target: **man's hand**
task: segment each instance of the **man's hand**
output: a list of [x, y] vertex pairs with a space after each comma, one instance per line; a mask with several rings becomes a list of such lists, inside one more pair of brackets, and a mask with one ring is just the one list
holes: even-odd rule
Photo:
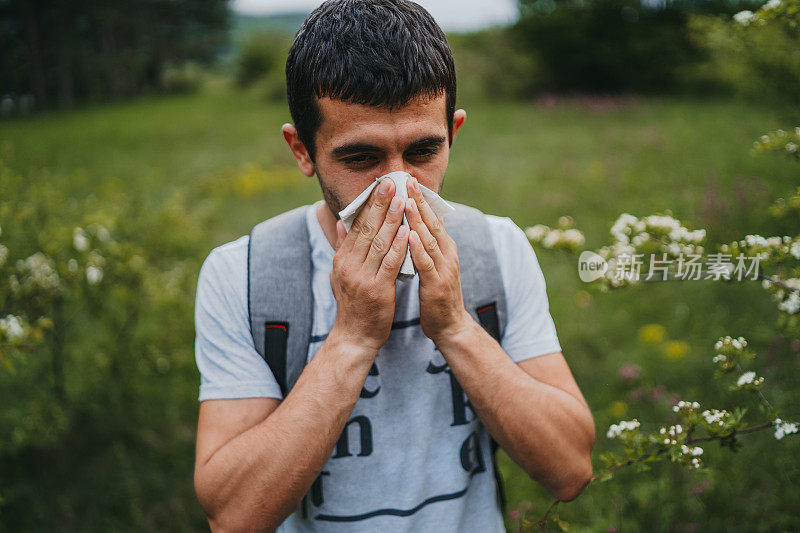
[[404, 209], [404, 198], [394, 196], [395, 186], [392, 180], [381, 180], [347, 233], [341, 220], [337, 221], [337, 233], [336, 252], [330, 277], [332, 289], [337, 302], [337, 313], [333, 329], [344, 338], [355, 344], [369, 349], [376, 353], [385, 343], [389, 336], [394, 315], [396, 280], [406, 254], [409, 232], [407, 226], [401, 226]]
[[464, 306], [460, 277], [460, 270], [456, 243], [445, 231], [443, 221], [434, 211], [424, 198], [415, 178], [409, 178], [407, 182], [409, 200], [406, 205], [406, 217], [411, 229], [408, 244], [411, 250], [411, 255], [420, 277], [419, 295], [420, 299], [420, 321], [424, 334], [434, 341], [454, 335], [470, 325], [474, 321]]

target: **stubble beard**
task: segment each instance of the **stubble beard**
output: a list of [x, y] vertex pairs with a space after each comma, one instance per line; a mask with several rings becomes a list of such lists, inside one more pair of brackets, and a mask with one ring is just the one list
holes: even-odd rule
[[320, 185], [323, 196], [327, 206], [333, 214], [336, 220], [340, 220], [339, 212], [345, 208], [347, 204], [344, 203], [336, 193], [325, 184], [324, 178], [322, 178], [318, 169], [315, 169], [316, 176]]

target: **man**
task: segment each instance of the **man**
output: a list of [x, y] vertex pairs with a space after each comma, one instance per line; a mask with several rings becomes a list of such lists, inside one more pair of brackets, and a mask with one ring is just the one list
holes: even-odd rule
[[[311, 13], [294, 39], [286, 64], [288, 101], [294, 125], [284, 124], [282, 133], [303, 174], [317, 177], [325, 198], [308, 207], [307, 218], [313, 262], [313, 334], [306, 366], [285, 399], [269, 367], [254, 348], [247, 315], [247, 236], [214, 249], [205, 261], [198, 280], [196, 311], [196, 356], [202, 374], [194, 488], [214, 530], [346, 531], [503, 531], [503, 524], [488, 460], [488, 433], [526, 472], [562, 501], [575, 499], [592, 475], [590, 453], [595, 439], [593, 417], [563, 358], [548, 307], [544, 278], [524, 233], [509, 218], [487, 215], [507, 298], [507, 324], [500, 344], [469, 315], [462, 300], [457, 246], [413, 183], [417, 181], [440, 194], [453, 138], [466, 119], [464, 110], [454, 110], [456, 85], [453, 58], [443, 33], [424, 8], [405, 0], [330, 0]], [[394, 184], [376, 188], [348, 233], [336, 214], [380, 175], [399, 170], [410, 173], [407, 202], [394, 197]], [[396, 279], [408, 246], [419, 275], [405, 282]], [[401, 225], [404, 212], [410, 225]]]

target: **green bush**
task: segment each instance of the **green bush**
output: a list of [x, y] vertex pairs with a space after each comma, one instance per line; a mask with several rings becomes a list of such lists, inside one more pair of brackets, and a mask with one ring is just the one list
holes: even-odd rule
[[247, 87], [264, 78], [277, 73], [283, 74], [283, 70], [291, 41], [287, 39], [286, 35], [270, 32], [257, 32], [250, 35], [245, 41], [236, 58], [236, 70], [235, 76], [237, 84], [241, 87]]
[[201, 66], [193, 62], [187, 62], [181, 65], [171, 65], [165, 68], [161, 76], [161, 86], [164, 91], [168, 93], [175, 94], [194, 92], [201, 88], [203, 74]]
[[695, 16], [690, 19], [689, 26], [692, 38], [708, 57], [698, 69], [698, 78], [708, 85], [746, 98], [796, 103], [800, 102], [800, 24], [800, 1], [783, 0], [775, 9], [763, 7], [756, 12], [766, 15], [773, 10], [784, 11], [776, 16], [762, 16], [748, 23], [750, 11], [744, 11], [738, 17], [742, 24], [730, 17], [708, 16]]
[[595, 0], [588, 2], [555, 2], [551, 0], [523, 2], [521, 18], [511, 31], [523, 47], [539, 58], [541, 69], [535, 86], [541, 90], [603, 92], [630, 91], [645, 91], [658, 92], [679, 88], [682, 80], [676, 74], [680, 67], [697, 59], [698, 51], [688, 37], [686, 26], [687, 14], [685, 9], [675, 4], [659, 9], [645, 7], [638, 0]]
[[509, 99], [525, 97], [530, 94], [535, 86], [538, 66], [535, 57], [519, 45], [506, 28], [491, 28], [482, 31], [465, 34], [453, 34], [448, 36], [448, 41], [453, 51], [457, 72], [459, 101], [479, 99]]
[[19, 173], [0, 158], [0, 198], [14, 198], [13, 203], [0, 202], [0, 309], [0, 404], [0, 472], [0, 524], [13, 524], [15, 530], [63, 529], [116, 530], [123, 528], [153, 529], [174, 519], [186, 525], [201, 517], [195, 505], [189, 472], [193, 461], [194, 422], [186, 414], [196, 411], [196, 378], [192, 345], [194, 331], [191, 317], [197, 268], [193, 257], [206, 247], [199, 212], [183, 194], [167, 192], [157, 203], [109, 189], [81, 198], [63, 196], [69, 184], [82, 181], [80, 176], [60, 176], [41, 170]]

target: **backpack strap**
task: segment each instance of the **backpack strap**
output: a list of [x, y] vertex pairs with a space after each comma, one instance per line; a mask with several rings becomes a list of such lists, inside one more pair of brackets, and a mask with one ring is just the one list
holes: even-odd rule
[[313, 318], [312, 264], [306, 212], [312, 206], [304, 205], [264, 221], [255, 226], [250, 234], [248, 249], [248, 305], [250, 325], [255, 348], [265, 360], [275, 376], [284, 398], [296, 382], [306, 363]]
[[459, 203], [448, 201], [456, 210], [444, 218], [445, 231], [457, 242], [464, 305], [476, 321], [480, 324], [499, 342], [502, 337], [507, 316], [504, 286], [489, 226], [484, 214], [478, 209]]
[[[447, 201], [457, 210], [444, 218], [445, 230], [457, 243], [464, 305], [476, 321], [499, 343], [502, 338], [507, 318], [505, 292], [496, 252], [485, 215], [479, 209], [451, 201]], [[497, 490], [498, 501], [501, 510], [505, 515], [506, 503], [502, 477], [497, 464], [496, 453], [499, 446], [490, 434], [491, 455]]]

